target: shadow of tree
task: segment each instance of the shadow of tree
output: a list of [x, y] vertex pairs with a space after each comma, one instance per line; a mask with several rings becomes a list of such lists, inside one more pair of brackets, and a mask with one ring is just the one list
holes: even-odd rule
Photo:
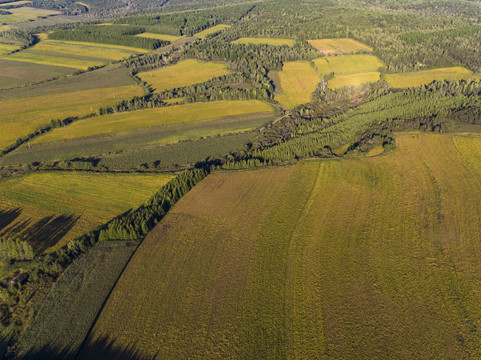
[[16, 209], [12, 209], [0, 211], [0, 230], [1, 230], [6, 227], [10, 224], [21, 214], [22, 210], [21, 208], [14, 208]]

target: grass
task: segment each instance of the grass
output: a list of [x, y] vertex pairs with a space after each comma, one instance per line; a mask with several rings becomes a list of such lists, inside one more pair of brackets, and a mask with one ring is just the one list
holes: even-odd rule
[[372, 52], [373, 50], [371, 47], [355, 40], [347, 38], [340, 38], [338, 39], [329, 39], [307, 40], [311, 45], [326, 55], [340, 54], [351, 53], [355, 53], [361, 51], [365, 51]]
[[18, 354], [20, 358], [29, 351], [33, 351], [47, 347], [53, 351], [59, 352], [63, 351], [75, 353], [81, 345], [104, 301], [137, 246], [137, 242], [119, 241], [99, 242], [86, 253], [82, 255], [72, 263], [58, 280], [44, 301], [34, 321], [22, 335], [18, 343]]
[[[94, 326], [88, 344], [108, 335], [113, 349], [132, 349], [143, 358], [156, 357], [164, 359], [195, 358], [330, 358], [334, 359], [431, 358], [434, 350], [438, 358], [480, 358], [481, 340], [476, 330], [480, 325], [481, 305], [479, 301], [481, 265], [479, 261], [481, 224], [481, 184], [478, 172], [456, 152], [452, 136], [415, 134], [397, 137], [398, 150], [386, 156], [358, 159], [303, 162], [297, 166], [211, 175], [181, 200], [145, 239], [120, 278]], [[81, 353], [81, 359], [93, 358], [86, 347]]]
[[319, 72], [324, 75], [329, 74], [333, 72], [336, 75], [343, 75], [363, 73], [376, 72], [385, 65], [376, 57], [372, 55], [345, 55], [347, 56], [326, 57], [315, 59], [314, 63]]
[[276, 46], [294, 46], [296, 40], [292, 39], [276, 38], [263, 38], [243, 37], [245, 38], [240, 38], [232, 42], [234, 44], [264, 44]]
[[8, 56], [8, 60], [44, 65], [47, 65], [59, 67], [66, 67], [72, 69], [82, 70], [86, 70], [92, 66], [101, 66], [105, 64], [105, 61], [87, 59], [83, 59], [68, 57], [57, 56], [54, 54], [42, 53], [38, 53], [34, 50], [26, 50], [24, 51], [18, 52]]
[[193, 36], [201, 39], [203, 39], [209, 35], [220, 31], [223, 31], [231, 27], [230, 25], [229, 25], [220, 24], [215, 26], [204, 30], [196, 34]]
[[143, 91], [139, 86], [132, 85], [117, 87], [95, 89], [25, 98], [0, 101], [0, 125], [2, 128], [0, 135], [0, 148], [4, 148], [11, 144], [15, 143], [16, 139], [23, 137], [33, 132], [38, 128], [46, 124], [53, 119], [63, 119], [69, 117], [86, 115], [95, 112], [97, 108], [115, 104], [122, 99], [126, 99], [142, 95]]
[[229, 71], [224, 63], [207, 62], [191, 59], [186, 59], [174, 65], [146, 72], [139, 73], [138, 76], [144, 81], [152, 85], [154, 89], [158, 92], [168, 89], [187, 86], [204, 82], [212, 78], [228, 74]]
[[29, 238], [29, 241], [35, 241], [35, 248], [39, 251], [52, 251], [64, 245], [70, 240], [106, 222], [112, 218], [132, 208], [136, 208], [149, 198], [156, 190], [173, 178], [169, 175], [105, 174], [62, 172], [54, 173], [35, 173], [6, 180], [0, 183], [0, 196], [3, 212], [15, 209], [20, 209], [20, 216], [1, 230], [2, 236], [10, 237]]
[[1, 44], [0, 42], [0, 56], [7, 54], [11, 52], [19, 49], [20, 47], [15, 45]]
[[337, 75], [332, 79], [328, 83], [328, 87], [333, 90], [340, 88], [345, 86], [350, 87], [367, 83], [372, 82], [376, 82], [380, 80], [380, 72], [368, 72], [366, 73], [362, 73], [343, 75]]
[[51, 10], [33, 8], [29, 7], [21, 7], [7, 10], [13, 14], [7, 15], [0, 15], [0, 23], [6, 24], [6, 25], [31, 21], [36, 19], [39, 17], [43, 17], [60, 14], [60, 12]]
[[182, 38], [180, 37], [182, 36], [176, 36], [164, 34], [160, 34], [152, 33], [145, 32], [145, 33], [138, 34], [135, 36], [149, 38], [167, 41], [172, 42], [174, 42]]
[[428, 84], [435, 80], [454, 80], [469, 79], [472, 75], [471, 71], [463, 67], [451, 67], [449, 68], [443, 68], [396, 74], [390, 74], [386, 75], [386, 79], [391, 86], [397, 88], [403, 88], [416, 87]]
[[259, 113], [273, 113], [273, 108], [268, 104], [255, 100], [249, 100], [245, 101], [222, 101], [202, 103], [198, 103], [135, 111], [115, 114], [103, 116], [102, 118], [94, 117], [75, 122], [71, 125], [64, 128], [59, 128], [37, 139], [34, 143], [45, 143], [63, 140], [69, 140], [84, 137], [106, 134], [113, 134], [131, 130], [151, 127], [184, 124], [223, 117]]
[[309, 102], [312, 93], [320, 81], [320, 79], [317, 73], [309, 62], [295, 61], [297, 62], [285, 62], [282, 71], [278, 73], [282, 90], [282, 94], [275, 96], [275, 99], [284, 107], [291, 109], [301, 104]]
[[30, 4], [33, 2], [31, 1], [16, 1], [12, 2], [9, 2], [1, 3], [0, 6], [1, 7], [12, 5], [21, 5]]

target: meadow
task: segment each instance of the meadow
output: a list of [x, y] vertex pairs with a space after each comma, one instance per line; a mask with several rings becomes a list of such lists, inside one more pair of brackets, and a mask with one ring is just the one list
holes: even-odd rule
[[6, 100], [0, 101], [0, 124], [2, 128], [0, 135], [0, 150], [16, 142], [16, 139], [23, 137], [33, 132], [38, 128], [46, 124], [53, 119], [64, 119], [68, 117], [82, 116], [94, 113], [98, 108], [112, 105], [123, 99], [128, 99], [134, 96], [139, 96], [143, 94], [143, 90], [139, 87], [135, 85], [127, 85], [118, 87], [93, 89], [74, 92], [69, 92], [25, 98]]
[[326, 39], [308, 40], [309, 43], [315, 48], [320, 51], [325, 55], [342, 54], [357, 53], [355, 52], [364, 51], [371, 52], [374, 50], [369, 46], [353, 39], [347, 38], [341, 38], [337, 39]]
[[0, 56], [7, 54], [11, 52], [19, 49], [20, 47], [15, 45], [1, 44], [0, 42]]
[[403, 88], [416, 87], [426, 85], [435, 80], [453, 80], [470, 79], [472, 76], [472, 72], [464, 67], [453, 67], [449, 68], [443, 68], [396, 74], [387, 74], [386, 79], [391, 86], [395, 88]]
[[149, 198], [156, 190], [167, 183], [174, 176], [168, 175], [112, 174], [78, 173], [68, 172], [56, 172], [54, 173], [35, 173], [2, 181], [0, 187], [1, 211], [5, 212], [12, 211], [18, 212], [18, 216], [0, 229], [0, 236], [8, 238], [16, 238], [29, 240], [37, 252], [51, 252], [63, 246], [69, 241], [98, 226], [129, 209], [136, 208]]
[[179, 124], [186, 124], [204, 120], [250, 114], [263, 113], [273, 114], [273, 108], [268, 104], [255, 100], [248, 100], [244, 101], [221, 101], [201, 103], [196, 103], [127, 112], [103, 116], [100, 122], [98, 117], [93, 117], [78, 121], [66, 127], [55, 129], [49, 133], [36, 139], [33, 143], [39, 144], [57, 141], [66, 140], [105, 134], [113, 134], [131, 130], [160, 126], [167, 126]]
[[167, 41], [172, 42], [174, 42], [182, 38], [180, 37], [182, 36], [176, 36], [164, 34], [160, 34], [152, 33], [145, 32], [134, 36], [141, 37], [149, 38]]
[[18, 8], [9, 9], [7, 10], [12, 14], [8, 15], [0, 15], [0, 23], [6, 24], [6, 25], [31, 21], [40, 17], [46, 17], [60, 14], [60, 12], [52, 10], [40, 9], [28, 7], [22, 7]]
[[186, 59], [174, 65], [169, 66], [150, 71], [139, 73], [138, 76], [144, 81], [152, 85], [156, 92], [160, 92], [164, 90], [192, 85], [204, 82], [212, 78], [221, 76], [229, 73], [226, 64], [213, 62], [205, 62], [193, 59]]
[[315, 70], [309, 62], [295, 61], [297, 62], [285, 62], [282, 71], [278, 72], [278, 76], [280, 80], [282, 94], [275, 96], [275, 99], [283, 106], [289, 109], [291, 109], [301, 104], [309, 102], [312, 94], [321, 80]]
[[[457, 152], [452, 136], [415, 134], [398, 135], [398, 149], [390, 154], [368, 158], [303, 162], [296, 166], [211, 175], [182, 199], [143, 241], [114, 288], [93, 328], [87, 344], [108, 336], [113, 349], [131, 349], [144, 358], [174, 359], [183, 358], [324, 358], [339, 359], [362, 358], [432, 358], [434, 349], [437, 358], [478, 359], [481, 355], [481, 338], [476, 330], [480, 325], [481, 305], [477, 299], [481, 289], [479, 261], [481, 224], [481, 183], [478, 171]], [[90, 359], [93, 354], [87, 345], [81, 353], [81, 359]]]
[[360, 73], [344, 75], [337, 75], [332, 79], [328, 81], [328, 88], [334, 90], [346, 86], [350, 87], [359, 85], [371, 82], [372, 83], [376, 82], [380, 80], [380, 72], [368, 72], [366, 73]]
[[372, 55], [345, 55], [347, 56], [324, 57], [313, 60], [316, 67], [321, 74], [326, 75], [332, 73], [336, 75], [358, 74], [359, 73], [377, 72], [379, 68], [385, 65], [376, 57]]
[[272, 38], [258, 38], [248, 37], [244, 37], [236, 40], [231, 43], [236, 44], [265, 44], [275, 46], [294, 46], [295, 42], [295, 40], [294, 39]]
[[230, 25], [220, 24], [204, 30], [195, 34], [193, 36], [201, 39], [203, 39], [209, 35], [212, 34], [225, 30], [231, 27]]

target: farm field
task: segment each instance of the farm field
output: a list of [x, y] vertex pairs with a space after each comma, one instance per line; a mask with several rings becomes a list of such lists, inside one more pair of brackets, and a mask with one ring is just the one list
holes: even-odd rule
[[221, 101], [202, 103], [196, 103], [120, 113], [103, 116], [101, 122], [97, 117], [93, 117], [78, 121], [64, 128], [58, 128], [44, 136], [39, 137], [34, 143], [38, 144], [79, 138], [105, 134], [113, 134], [131, 130], [160, 126], [166, 126], [178, 124], [184, 124], [224, 117], [230, 117], [238, 115], [255, 114], [262, 113], [269, 114], [273, 114], [273, 108], [269, 105], [257, 100], [248, 100], [244, 101]]
[[345, 55], [347, 56], [325, 57], [312, 60], [320, 73], [326, 75], [332, 73], [336, 75], [358, 74], [359, 73], [376, 72], [384, 65], [378, 58], [372, 55]]
[[20, 47], [15, 45], [1, 44], [0, 42], [0, 56], [7, 54], [11, 52], [19, 49]]
[[[33, 162], [49, 162], [66, 160], [143, 149], [142, 156], [153, 151], [163, 160], [169, 162], [172, 157], [160, 155], [164, 152], [168, 152], [173, 148], [157, 148], [160, 146], [167, 145], [189, 140], [197, 140], [201, 138], [213, 137], [250, 131], [272, 122], [274, 118], [273, 113], [254, 113], [252, 114], [238, 115], [163, 126], [152, 127], [134, 130], [121, 133], [93, 136], [88, 138], [70, 139], [66, 141], [49, 142], [20, 147], [0, 158], [0, 166], [9, 166], [21, 164], [29, 164]], [[200, 153], [205, 155], [205, 151], [196, 151], [190, 156], [199, 161], [205, 158], [208, 154], [199, 160]], [[123, 158], [130, 157], [138, 158], [138, 151], [133, 154], [118, 155]], [[215, 143], [222, 140], [211, 140]], [[148, 149], [155, 146], [157, 149]], [[185, 147], [185, 143], [179, 147]], [[251, 134], [249, 138], [255, 136]]]
[[173, 88], [183, 87], [204, 82], [213, 78], [228, 74], [229, 73], [226, 64], [213, 62], [205, 62], [193, 59], [186, 59], [174, 65], [169, 66], [150, 71], [139, 73], [138, 76], [144, 81], [152, 85], [157, 92]]
[[12, 24], [26, 22], [36, 19], [39, 17], [46, 17], [61, 14], [60, 12], [51, 10], [33, 8], [29, 7], [22, 7], [16, 8], [6, 10], [12, 14], [8, 15], [0, 15], [0, 22], [7, 25]]
[[174, 42], [182, 38], [181, 36], [176, 36], [164, 34], [160, 34], [152, 33], [145, 32], [134, 36], [141, 37], [149, 38], [167, 41], [172, 42]]
[[362, 73], [343, 75], [337, 75], [332, 79], [328, 81], [328, 88], [335, 90], [342, 87], [347, 86], [349, 87], [371, 82], [376, 82], [380, 80], [380, 72], [368, 72], [366, 73]]
[[245, 38], [240, 38], [232, 42], [234, 44], [264, 44], [276, 46], [281, 46], [285, 45], [290, 46], [294, 46], [296, 40], [292, 39], [272, 38], [263, 38], [243, 37]]
[[195, 35], [193, 36], [198, 38], [203, 39], [209, 35], [217, 32], [225, 30], [231, 27], [230, 25], [220, 24], [204, 30], [195, 34]]
[[0, 210], [3, 214], [12, 212], [18, 215], [11, 222], [1, 224], [0, 235], [12, 238], [27, 238], [37, 252], [52, 251], [64, 245], [69, 241], [102, 224], [114, 217], [132, 208], [136, 208], [144, 202], [159, 188], [167, 183], [174, 176], [168, 175], [112, 174], [78, 173], [67, 172], [57, 172], [53, 173], [35, 173], [16, 178], [0, 181]]
[[469, 79], [472, 75], [471, 71], [462, 67], [452, 67], [450, 68], [444, 68], [420, 71], [395, 74], [387, 74], [386, 79], [391, 86], [397, 88], [403, 88], [416, 87], [428, 84], [434, 80], [454, 80]]
[[315, 70], [309, 62], [295, 61], [297, 62], [285, 62], [283, 66], [283, 70], [278, 73], [279, 78], [282, 91], [282, 94], [276, 95], [275, 99], [284, 107], [291, 109], [301, 104], [309, 102], [312, 94], [321, 80]]
[[197, 186], [179, 202], [146, 238], [120, 278], [93, 328], [89, 342], [81, 353], [81, 359], [101, 358], [102, 354], [94, 345], [97, 340], [108, 337], [112, 349], [130, 349], [143, 358], [173, 359], [186, 358], [328, 358], [332, 359], [431, 358], [435, 349], [436, 357], [476, 359], [481, 356], [481, 338], [476, 330], [480, 325], [481, 305], [478, 300], [481, 289], [479, 256], [481, 227], [481, 182], [478, 171], [457, 152], [452, 135], [405, 134], [397, 137], [398, 149], [390, 154], [370, 158], [303, 162], [296, 166], [230, 173], [216, 173]]
[[366, 51], [371, 52], [374, 50], [369, 46], [353, 39], [347, 38], [341, 38], [337, 39], [327, 39], [307, 40], [312, 46], [326, 55], [353, 53], [361, 51]]
[[144, 94], [143, 90], [139, 87], [135, 85], [128, 85], [126, 86], [107, 88], [102, 88], [72, 92], [17, 99], [7, 100], [0, 101], [0, 124], [2, 128], [0, 135], [0, 148], [4, 148], [9, 145], [15, 143], [16, 139], [23, 137], [34, 131], [41, 126], [46, 124], [53, 119], [64, 119], [68, 117], [81, 116], [87, 115], [93, 113], [100, 107], [112, 105], [123, 99], [127, 99]]

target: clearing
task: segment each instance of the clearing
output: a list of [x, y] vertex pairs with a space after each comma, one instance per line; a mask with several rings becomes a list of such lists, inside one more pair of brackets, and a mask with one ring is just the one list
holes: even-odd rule
[[328, 39], [308, 40], [309, 43], [315, 48], [319, 50], [322, 54], [327, 55], [354, 53], [361, 51], [373, 52], [373, 50], [371, 47], [358, 41], [348, 38], [340, 38], [338, 39]]
[[264, 44], [276, 46], [281, 46], [285, 45], [290, 46], [294, 46], [296, 40], [292, 39], [276, 38], [263, 38], [243, 37], [245, 38], [240, 38], [232, 42], [234, 44]]
[[376, 56], [370, 55], [347, 55], [345, 56], [326, 57], [314, 59], [314, 64], [321, 74], [326, 75], [332, 73], [336, 75], [342, 75], [373, 72], [377, 72], [379, 68], [385, 65]]
[[230, 25], [229, 25], [220, 24], [215, 26], [204, 30], [200, 32], [195, 34], [194, 37], [196, 37], [202, 39], [211, 34], [213, 34], [227, 29], [231, 27]]
[[452, 67], [448, 68], [443, 68], [396, 74], [387, 74], [386, 79], [391, 86], [395, 88], [403, 88], [416, 87], [426, 85], [435, 80], [453, 80], [470, 79], [473, 74], [471, 71], [463, 67]]

